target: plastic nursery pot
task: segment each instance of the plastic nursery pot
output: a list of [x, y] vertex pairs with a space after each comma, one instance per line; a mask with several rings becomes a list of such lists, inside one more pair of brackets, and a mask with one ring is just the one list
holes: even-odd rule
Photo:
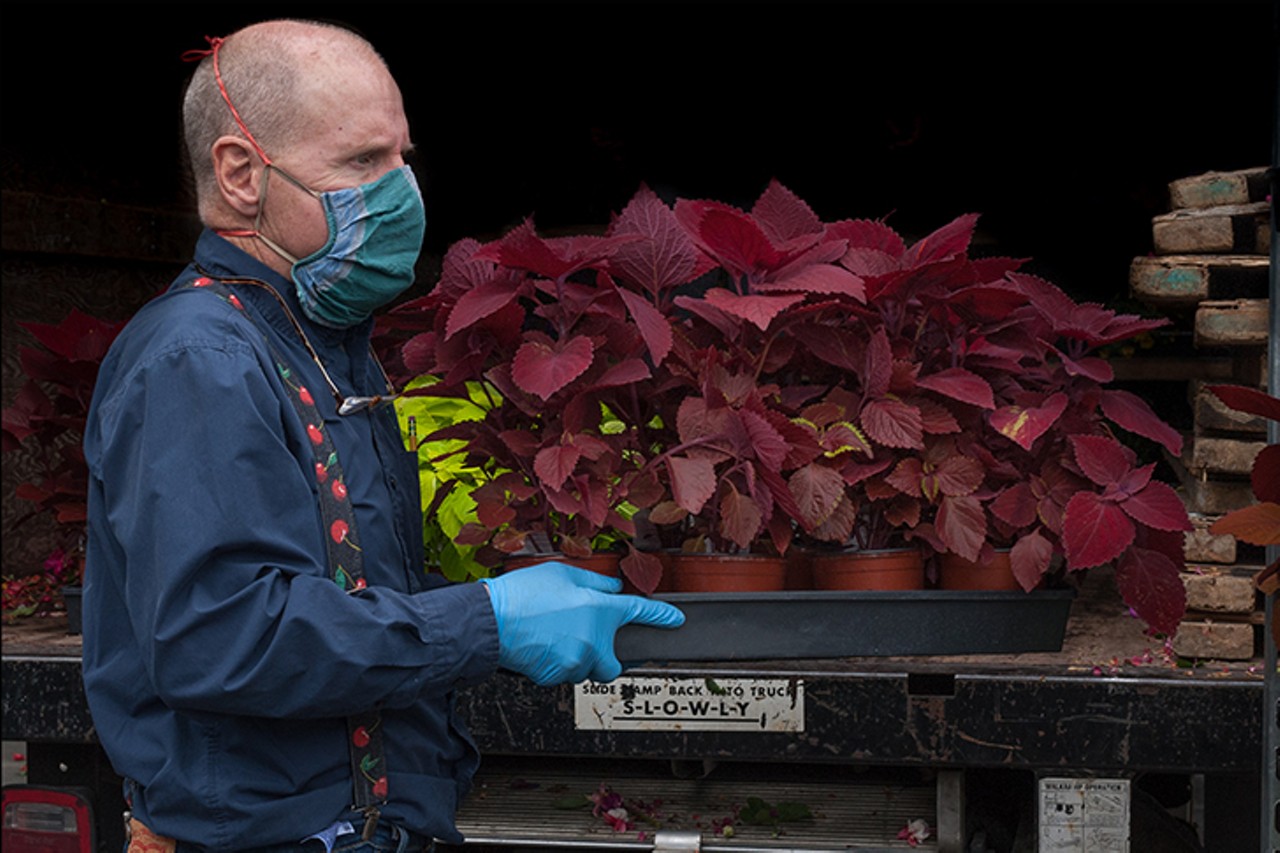
[[506, 558], [503, 563], [504, 570], [514, 570], [553, 561], [562, 563], [611, 577], [618, 577], [620, 573], [619, 566], [621, 555], [611, 552], [599, 552], [586, 557], [573, 557], [558, 553], [513, 557]]
[[787, 569], [785, 558], [760, 555], [744, 555], [681, 553], [673, 556], [672, 588], [676, 592], [767, 592], [780, 591], [785, 588]]
[[786, 572], [784, 589], [788, 591], [805, 590], [813, 590], [813, 579], [811, 553], [803, 548], [793, 547], [788, 550], [785, 558], [786, 562]]
[[970, 561], [952, 553], [939, 555], [938, 570], [938, 588], [949, 590], [1022, 591], [1022, 588], [1013, 574], [1011, 566], [1010, 550], [997, 550], [990, 561], [985, 563]]
[[863, 551], [819, 552], [810, 554], [815, 590], [920, 590], [924, 588], [924, 565], [922, 553], [916, 548]]

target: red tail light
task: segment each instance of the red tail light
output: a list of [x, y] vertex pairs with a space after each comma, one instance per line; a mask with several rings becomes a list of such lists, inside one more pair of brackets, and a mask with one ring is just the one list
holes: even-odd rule
[[17, 785], [3, 787], [2, 828], [4, 853], [95, 853], [94, 826], [92, 807], [87, 796], [70, 789], [58, 789]]

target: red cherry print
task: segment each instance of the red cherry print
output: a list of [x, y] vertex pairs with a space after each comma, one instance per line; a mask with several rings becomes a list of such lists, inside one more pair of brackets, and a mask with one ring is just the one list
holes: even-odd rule
[[322, 463], [317, 462], [315, 466], [315, 471], [317, 482], [324, 483], [328, 478], [328, 471]]
[[354, 585], [354, 590], [358, 591], [366, 588], [367, 584], [364, 578], [362, 577], [356, 579]]
[[372, 792], [375, 797], [379, 799], [386, 799], [388, 788], [387, 778], [384, 776], [378, 779], [372, 787]]
[[347, 495], [347, 489], [341, 480], [335, 480], [332, 485], [331, 490], [333, 495], [336, 500], [341, 501], [345, 499]]
[[352, 743], [358, 748], [365, 748], [370, 742], [370, 737], [366, 728], [362, 726], [356, 729], [352, 734]]
[[193, 286], [198, 287], [204, 287], [208, 286], [212, 284], [212, 280], [206, 277], [199, 277], [193, 282]]
[[345, 538], [349, 530], [349, 525], [344, 520], [340, 519], [334, 521], [330, 528], [330, 534], [332, 539], [337, 543], [341, 543]]
[[304, 386], [299, 386], [299, 397], [304, 404], [308, 406], [314, 406], [314, 401], [308, 389]]
[[307, 433], [313, 444], [320, 445], [323, 441], [323, 437], [318, 427], [312, 423], [307, 426]]
[[243, 305], [241, 303], [238, 299], [236, 295], [232, 294], [227, 297], [231, 304], [239, 310], [244, 311]]

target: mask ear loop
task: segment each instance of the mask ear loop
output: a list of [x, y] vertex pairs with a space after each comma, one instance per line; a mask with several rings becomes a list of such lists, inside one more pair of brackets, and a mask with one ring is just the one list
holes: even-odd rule
[[231, 100], [220, 71], [219, 52], [225, 41], [223, 37], [212, 37], [205, 35], [206, 42], [211, 46], [207, 49], [194, 49], [183, 52], [181, 59], [186, 62], [200, 61], [207, 57], [211, 57], [214, 76], [220, 93], [240, 131], [264, 163], [263, 186], [253, 229], [219, 230], [215, 232], [222, 236], [256, 238], [262, 240], [266, 245], [291, 264], [296, 264], [298, 259], [262, 233], [260, 229], [262, 215], [265, 209], [269, 187], [269, 171], [274, 170], [307, 192], [320, 199], [320, 195], [303, 185], [286, 172], [275, 165], [249, 129]]

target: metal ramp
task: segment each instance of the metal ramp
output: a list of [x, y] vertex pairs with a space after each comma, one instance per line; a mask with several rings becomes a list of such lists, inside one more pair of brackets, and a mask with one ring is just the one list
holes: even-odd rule
[[[944, 808], [939, 828], [939, 801], [960, 792], [959, 774], [942, 774], [937, 782], [908, 779], [907, 774], [855, 777], [841, 768], [809, 767], [807, 779], [777, 767], [732, 768], [721, 765], [703, 778], [676, 778], [662, 761], [648, 761], [641, 770], [628, 762], [602, 762], [596, 759], [540, 758], [483, 768], [469, 797], [458, 811], [458, 824], [467, 844], [440, 846], [441, 853], [464, 853], [564, 850], [702, 851], [717, 853], [736, 851], [941, 851], [960, 848], [939, 842], [939, 837], [959, 839], [959, 808]], [[786, 802], [806, 804], [813, 817], [769, 826], [735, 822], [730, 836], [717, 830], [754, 796], [772, 805]], [[617, 832], [587, 806], [566, 809], [566, 801], [595, 792], [604, 783], [631, 806], [633, 829]], [[930, 835], [913, 845], [898, 835], [910, 821], [926, 821]]]

